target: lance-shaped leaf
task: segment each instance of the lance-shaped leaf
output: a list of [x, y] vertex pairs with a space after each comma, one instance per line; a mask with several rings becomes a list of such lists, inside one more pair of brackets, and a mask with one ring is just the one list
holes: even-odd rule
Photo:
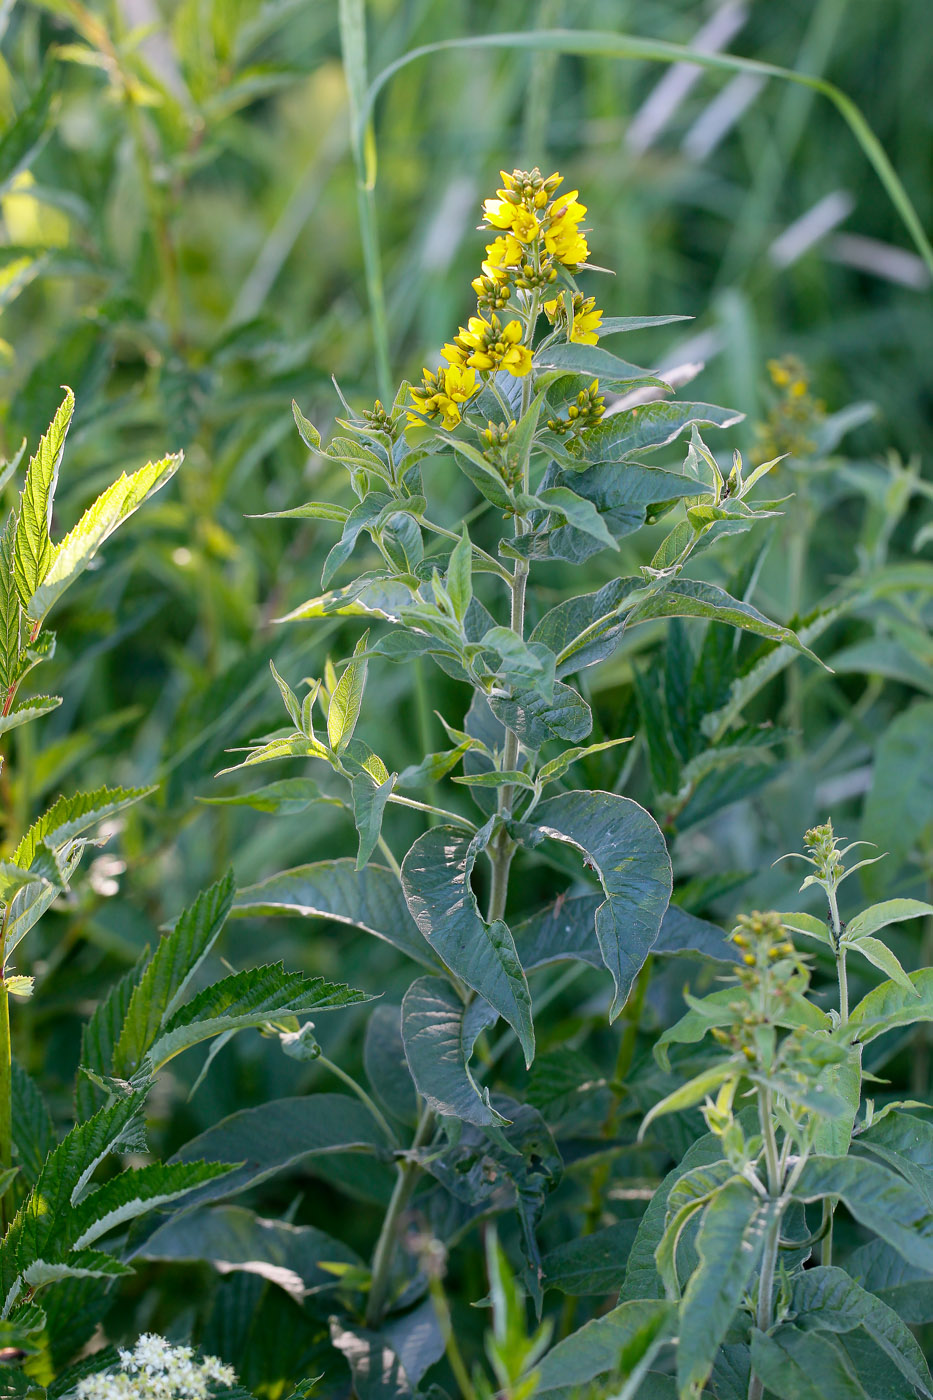
[[841, 1199], [855, 1219], [893, 1246], [908, 1262], [933, 1273], [933, 1215], [927, 1202], [902, 1178], [881, 1165], [856, 1157], [813, 1156], [805, 1163], [794, 1190], [795, 1198], [806, 1202], [833, 1197]]
[[365, 867], [380, 837], [383, 817], [386, 805], [397, 781], [397, 775], [391, 774], [381, 783], [376, 783], [366, 771], [353, 777], [351, 787], [355, 823], [359, 836], [359, 845], [355, 868], [359, 871]]
[[677, 1310], [665, 1300], [633, 1300], [622, 1304], [603, 1316], [593, 1319], [554, 1346], [539, 1363], [537, 1394], [555, 1391], [568, 1392], [584, 1386], [602, 1376], [630, 1373], [657, 1340], [673, 1338]]
[[633, 981], [658, 935], [672, 892], [672, 870], [663, 835], [652, 817], [634, 801], [605, 792], [569, 792], [543, 801], [536, 810], [531, 839], [536, 843], [546, 836], [581, 850], [586, 865], [597, 873], [605, 898], [595, 914], [595, 929], [603, 959], [613, 977], [616, 993], [609, 1013], [612, 1020], [621, 1012]]
[[110, 535], [150, 496], [162, 488], [176, 472], [183, 459], [183, 454], [177, 453], [146, 465], [130, 475], [124, 473], [91, 505], [68, 535], [54, 548], [47, 572], [26, 607], [30, 617], [41, 622], [55, 602], [86, 568]]
[[860, 1131], [853, 1144], [853, 1150], [860, 1156], [866, 1154], [881, 1161], [906, 1178], [933, 1208], [933, 1125], [915, 1114], [895, 1110], [885, 1112], [867, 1127]]
[[656, 401], [623, 411], [605, 419], [569, 447], [569, 453], [584, 462], [615, 462], [641, 452], [652, 451], [673, 441], [684, 431], [695, 424], [701, 426], [729, 427], [741, 421], [744, 415], [736, 411], [700, 403], [669, 401]]
[[147, 1212], [181, 1198], [197, 1187], [226, 1175], [232, 1168], [224, 1164], [195, 1161], [181, 1164], [154, 1163], [135, 1170], [125, 1171], [87, 1194], [68, 1215], [64, 1224], [69, 1248], [82, 1249], [93, 1243], [114, 1228]]
[[314, 805], [323, 804], [344, 808], [346, 804], [341, 798], [323, 792], [313, 780], [304, 778], [287, 778], [278, 780], [248, 792], [218, 797], [199, 796], [196, 800], [206, 805], [231, 806], [244, 806], [269, 814], [288, 816], [301, 815]]
[[199, 894], [195, 900], [181, 915], [171, 932], [163, 937], [137, 985], [133, 988], [120, 1035], [113, 1053], [112, 1073], [127, 1079], [139, 1067], [161, 1028], [177, 1008], [190, 982], [216, 942], [232, 906], [235, 890], [234, 874], [231, 869], [223, 879]]
[[409, 910], [422, 934], [454, 974], [485, 999], [516, 1031], [528, 1065], [534, 1056], [534, 1038], [529, 991], [510, 930], [501, 918], [489, 924], [482, 918], [470, 882], [482, 835], [488, 837], [488, 826], [473, 840], [450, 826], [434, 827], [416, 840], [402, 864], [402, 883]]
[[915, 988], [896, 956], [881, 940], [863, 934], [855, 941], [848, 944], [852, 951], [861, 955], [874, 966], [884, 973], [904, 992], [917, 1001], [920, 995], [919, 991]]
[[475, 998], [467, 1008], [444, 978], [422, 976], [410, 986], [402, 1002], [402, 1038], [408, 1065], [418, 1091], [435, 1112], [481, 1126], [508, 1121], [491, 1106], [488, 1090], [480, 1091], [469, 1070], [469, 1062], [477, 1036], [497, 1019], [497, 1014], [483, 998]]
[[187, 1143], [171, 1161], [216, 1161], [238, 1165], [232, 1173], [193, 1192], [192, 1204], [235, 1194], [258, 1184], [281, 1171], [290, 1170], [311, 1156], [348, 1151], [367, 1151], [383, 1155], [390, 1148], [377, 1121], [357, 1098], [341, 1094], [317, 1094], [275, 1100], [232, 1114]]
[[68, 884], [80, 860], [84, 846], [83, 841], [75, 841], [64, 854], [59, 853], [56, 860], [57, 879], [53, 881], [43, 877], [29, 883], [18, 890], [10, 903], [6, 918], [6, 930], [3, 945], [3, 960], [8, 960], [12, 952], [24, 936], [38, 921]]
[[685, 1290], [680, 1313], [677, 1359], [678, 1384], [682, 1394], [700, 1393], [710, 1375], [717, 1352], [732, 1322], [760, 1258], [767, 1210], [749, 1184], [742, 1180], [733, 1180], [715, 1194], [704, 1212], [696, 1242], [699, 1263]]
[[927, 1399], [933, 1395], [933, 1380], [922, 1351], [909, 1328], [893, 1309], [864, 1289], [843, 1269], [819, 1266], [801, 1273], [794, 1278], [791, 1299], [795, 1325], [801, 1330], [846, 1334], [861, 1326], [912, 1386], [916, 1386]]
[[662, 617], [697, 617], [725, 623], [793, 648], [820, 664], [818, 659], [792, 630], [770, 621], [750, 604], [734, 598], [716, 585], [697, 580], [680, 577], [669, 580], [661, 591], [655, 592], [633, 610], [629, 617], [630, 625]]
[[6, 193], [19, 173], [27, 167], [44, 141], [49, 125], [53, 98], [58, 78], [58, 67], [50, 61], [39, 86], [24, 107], [6, 127], [0, 140], [0, 193]]
[[368, 995], [342, 984], [331, 984], [318, 977], [308, 979], [300, 972], [286, 972], [282, 963], [247, 969], [223, 979], [206, 988], [168, 1019], [147, 1054], [153, 1073], [184, 1050], [209, 1038], [289, 1017], [361, 1003], [370, 999]]
[[349, 662], [332, 693], [328, 706], [327, 721], [328, 738], [332, 749], [339, 753], [345, 749], [353, 736], [362, 705], [368, 662], [360, 657], [366, 650], [368, 631], [358, 641], [354, 650], [354, 659]]
[[73, 414], [75, 401], [72, 391], [68, 389], [65, 397], [29, 464], [21, 497], [14, 549], [14, 570], [16, 583], [22, 604], [34, 622], [40, 620], [43, 614], [37, 613], [32, 603], [34, 593], [49, 571], [53, 553], [50, 535], [53, 502], [66, 438]]
[[561, 677], [582, 669], [608, 657], [618, 646], [624, 630], [626, 614], [642, 595], [644, 586], [641, 579], [614, 579], [597, 592], [568, 599], [549, 611], [532, 630], [528, 641], [544, 643], [557, 655], [556, 676]]
[[329, 616], [355, 616], [379, 618], [395, 623], [399, 622], [402, 610], [412, 604], [414, 595], [412, 587], [400, 581], [375, 574], [364, 574], [352, 583], [309, 600], [275, 621], [282, 622]]
[[846, 926], [846, 936], [849, 941], [859, 941], [894, 923], [921, 917], [933, 915], [933, 905], [916, 899], [898, 898], [885, 901], [874, 905], [854, 916]]
[[885, 982], [868, 993], [851, 1011], [848, 1026], [849, 1032], [863, 1044], [890, 1030], [920, 1022], [933, 1020], [933, 968], [924, 968], [908, 975], [909, 987], [890, 981]]
[[21, 605], [14, 572], [14, 555], [17, 523], [15, 514], [10, 513], [0, 536], [0, 689], [4, 694], [17, 683], [20, 672], [20, 639]]
[[445, 968], [441, 957], [422, 937], [411, 916], [397, 876], [385, 867], [371, 864], [356, 872], [354, 860], [346, 858], [304, 865], [273, 876], [238, 891], [231, 913], [233, 917], [276, 916], [288, 915], [329, 920], [358, 928], [379, 937], [434, 973]]
[[18, 702], [14, 705], [8, 714], [0, 716], [0, 735], [53, 711], [62, 703], [62, 697], [54, 696], [39, 696]]
[[751, 1342], [751, 1362], [754, 1373], [763, 1381], [768, 1393], [782, 1400], [869, 1400], [868, 1392], [863, 1388], [851, 1363], [840, 1345], [832, 1337], [818, 1336], [785, 1324], [772, 1334], [766, 1334], [754, 1329]]

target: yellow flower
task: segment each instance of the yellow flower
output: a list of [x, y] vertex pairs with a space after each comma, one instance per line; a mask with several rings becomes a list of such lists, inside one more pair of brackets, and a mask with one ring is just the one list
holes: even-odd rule
[[444, 372], [444, 384], [445, 392], [453, 402], [459, 404], [467, 402], [477, 390], [477, 383], [475, 369], [453, 364]]
[[444, 344], [441, 353], [444, 359], [452, 366], [463, 366], [466, 362], [466, 353], [460, 346], [452, 342]]
[[532, 242], [538, 238], [540, 231], [540, 227], [537, 219], [532, 211], [522, 205], [515, 207], [511, 226], [511, 230], [515, 238], [526, 244]]
[[467, 328], [461, 328], [457, 341], [467, 353], [466, 365], [481, 371], [488, 372], [501, 367], [520, 377], [528, 373], [531, 367], [531, 354], [529, 348], [521, 344], [523, 329], [521, 322], [514, 318], [503, 327], [496, 316], [492, 315], [489, 320], [479, 316], [470, 317]]
[[413, 411], [407, 414], [409, 423], [420, 423], [424, 418], [431, 419], [440, 418], [442, 427], [449, 432], [461, 422], [461, 405], [469, 400], [477, 390], [476, 372], [457, 364], [446, 367], [440, 366], [435, 374], [424, 368], [421, 388], [410, 390]]
[[524, 253], [521, 242], [511, 233], [499, 237], [486, 247], [486, 260], [482, 265], [482, 270], [485, 275], [496, 282], [505, 282], [509, 278], [505, 269], [521, 265]]
[[489, 198], [484, 201], [483, 214], [485, 221], [495, 228], [504, 229], [510, 229], [513, 222], [516, 206], [504, 198], [504, 191], [499, 191], [500, 198], [493, 199]]
[[595, 306], [595, 298], [585, 298], [578, 310], [575, 299], [573, 319], [568, 339], [573, 343], [589, 345], [595, 345], [598, 341], [598, 331], [602, 321], [602, 311]]
[[586, 207], [577, 201], [577, 190], [566, 195], [552, 206], [545, 228], [544, 241], [547, 251], [565, 266], [574, 267], [585, 261], [589, 252], [585, 236], [579, 230], [578, 225], [586, 213]]

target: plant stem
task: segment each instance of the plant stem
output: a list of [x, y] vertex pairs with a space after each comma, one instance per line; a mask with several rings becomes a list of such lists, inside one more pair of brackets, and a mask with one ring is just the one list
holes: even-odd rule
[[848, 994], [846, 960], [846, 948], [840, 947], [836, 954], [840, 1007], [840, 1023], [844, 1025], [848, 1022]]
[[[0, 1169], [9, 1168], [12, 1164], [12, 1063], [9, 1006], [9, 998], [5, 980], [0, 971]], [[0, 1201], [0, 1228], [5, 1229], [7, 1221], [5, 1195]]]
[[[772, 1322], [774, 1282], [779, 1245], [782, 1212], [777, 1201], [773, 1202], [774, 1217], [768, 1229], [765, 1242], [759, 1286], [758, 1303], [756, 1321], [758, 1329], [763, 1332], [767, 1331]], [[763, 1383], [759, 1377], [752, 1372], [749, 1382], [748, 1400], [762, 1400], [764, 1389]]]
[[821, 1244], [821, 1264], [825, 1267], [832, 1266], [833, 1248], [833, 1231], [834, 1201], [830, 1198], [825, 1198], [823, 1204], [822, 1222], [823, 1238]]
[[385, 1134], [388, 1140], [395, 1147], [399, 1146], [397, 1134], [372, 1098], [358, 1082], [338, 1065], [322, 1054], [318, 1056], [317, 1063], [343, 1082], [360, 1100], [370, 1112]]
[[429, 1291], [441, 1335], [444, 1342], [446, 1356], [462, 1396], [464, 1400], [475, 1400], [475, 1392], [452, 1325], [450, 1309], [441, 1278], [432, 1274], [429, 1280]]
[[476, 831], [475, 824], [468, 819], [457, 813], [426, 803], [421, 802], [415, 799], [410, 799], [393, 793], [388, 798], [389, 802], [404, 806], [440, 817], [445, 820], [467, 828], [472, 832]]
[[[400, 1222], [409, 1203], [421, 1168], [416, 1162], [406, 1158], [398, 1164], [396, 1181], [374, 1252], [372, 1266], [372, 1278], [365, 1316], [366, 1327], [377, 1327], [384, 1314]], [[424, 1107], [411, 1147], [412, 1152], [423, 1146], [433, 1131], [434, 1121], [431, 1109]]]

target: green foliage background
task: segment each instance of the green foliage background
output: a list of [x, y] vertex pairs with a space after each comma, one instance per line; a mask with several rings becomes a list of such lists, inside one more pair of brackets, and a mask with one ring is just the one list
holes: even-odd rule
[[[214, 777], [230, 748], [281, 723], [267, 658], [286, 675], [320, 674], [324, 654], [345, 658], [355, 634], [336, 621], [276, 628], [271, 620], [313, 593], [332, 532], [327, 525], [252, 519], [342, 489], [337, 471], [309, 460], [292, 427], [291, 397], [323, 431], [339, 409], [330, 374], [356, 408], [370, 405], [378, 390], [336, 4], [326, 0], [182, 0], [181, 4], [20, 3], [1, 10], [0, 119], [8, 124], [39, 91], [35, 149], [18, 159], [0, 144], [6, 176], [27, 165], [36, 184], [5, 190], [0, 257], [2, 452], [10, 457], [25, 434], [33, 445], [70, 384], [79, 403], [56, 507], [63, 529], [113, 475], [181, 447], [187, 459], [174, 484], [108, 550], [107, 569], [76, 586], [57, 623], [61, 642], [47, 682], [66, 702], [37, 728], [15, 732], [3, 808], [13, 832], [69, 779], [161, 787], [124, 821], [94, 881], [39, 926], [31, 955], [42, 994], [19, 1012], [19, 1054], [50, 1091], [58, 1122], [68, 1123], [80, 1020], [165, 922], [232, 861], [241, 886], [293, 863], [355, 853], [356, 833], [327, 807], [287, 819], [201, 801], [240, 789]], [[426, 57], [395, 76], [376, 107], [377, 214], [393, 372], [414, 377], [466, 314], [483, 240], [471, 230], [500, 165], [559, 168], [588, 205], [595, 260], [617, 270], [594, 290], [608, 315], [687, 313], [697, 321], [634, 340], [636, 362], [706, 360], [689, 394], [746, 413], [729, 441], [750, 452], [769, 405], [765, 360], [792, 351], [805, 361], [830, 412], [867, 400], [878, 408], [833, 448], [833, 463], [781, 479], [797, 495], [763, 565], [755, 600], [788, 623], [857, 573], [866, 594], [818, 644], [832, 677], [803, 662], [757, 697], [755, 715], [793, 730], [774, 761], [702, 820], [669, 823], [679, 901], [723, 923], [740, 907], [790, 907], [796, 883], [772, 861], [831, 809], [836, 827], [892, 852], [868, 877], [873, 898], [895, 891], [928, 898], [933, 868], [933, 764], [929, 451], [933, 353], [928, 277], [882, 187], [837, 112], [815, 92], [768, 81], [712, 152], [697, 156], [698, 126], [731, 80], [704, 72], [645, 151], [631, 149], [632, 122], [669, 70], [656, 64], [525, 52], [463, 50]], [[827, 77], [855, 100], [891, 157], [926, 229], [933, 224], [928, 72], [933, 16], [926, 1], [762, 0], [748, 4], [729, 51]], [[369, 5], [371, 74], [417, 44], [487, 32], [583, 26], [690, 44], [710, 8], [672, 0], [437, 3], [433, 0], [375, 0]], [[240, 1036], [193, 1097], [194, 1055], [161, 1081], [153, 1139], [165, 1153], [234, 1108], [330, 1084], [322, 1070], [283, 1057], [276, 1043]], [[247, 921], [228, 930], [224, 956], [244, 967], [262, 938], [263, 957], [373, 991], [403, 991], [407, 978], [390, 948], [326, 926]], [[442, 745], [435, 717], [455, 686], [415, 669], [374, 667], [360, 731], [399, 768]], [[123, 1326], [204, 1326], [212, 1344], [256, 1303], [242, 1278], [225, 1285], [229, 1310], [205, 1321], [190, 1273], [143, 1269], [124, 1291]], [[644, 629], [590, 683], [601, 737], [635, 732], [661, 669], [660, 638]], [[645, 739], [587, 763], [587, 784], [612, 788], [620, 777], [661, 821], [664, 757]], [[365, 1253], [380, 1207], [365, 1196], [350, 1204], [322, 1177], [297, 1209]], [[785, 267], [769, 251], [791, 223], [834, 193], [852, 200], [845, 221]], [[929, 1094], [927, 1044], [915, 1038], [875, 1065], [903, 1089]], [[652, 981], [639, 1047], [679, 1013], [682, 969]], [[349, 1012], [320, 1029], [329, 1058], [359, 1070], [363, 1018]], [[907, 286], [884, 275], [847, 265], [859, 238], [899, 247]], [[553, 1046], [578, 1032], [585, 976], [556, 1008]], [[261, 1199], [269, 1215], [290, 1208], [294, 1183], [271, 1183]], [[916, 934], [893, 942], [908, 969], [932, 961]], [[449, 518], [471, 509], [466, 482], [450, 473]], [[605, 554], [588, 564], [594, 589], [614, 574]], [[274, 1364], [261, 1355], [252, 1382], [275, 1384]], [[738, 540], [726, 571], [740, 570], [751, 556]], [[887, 454], [925, 464], [915, 480]], [[406, 816], [399, 828], [409, 842], [421, 828]]]

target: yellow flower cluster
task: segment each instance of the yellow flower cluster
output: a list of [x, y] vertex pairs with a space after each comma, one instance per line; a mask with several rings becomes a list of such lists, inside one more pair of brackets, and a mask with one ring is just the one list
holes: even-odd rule
[[[463, 406], [480, 390], [478, 376], [502, 370], [521, 378], [531, 372], [536, 294], [557, 282], [560, 268], [572, 273], [585, 263], [590, 251], [580, 225], [587, 212], [574, 191], [558, 196], [562, 178], [557, 172], [545, 178], [536, 170], [501, 172], [503, 184], [494, 198], [484, 200], [484, 222], [499, 233], [487, 247], [480, 275], [471, 283], [478, 299], [477, 313], [441, 351], [446, 363], [433, 372], [424, 369], [421, 387], [411, 391], [412, 411], [408, 421], [438, 420], [449, 431], [461, 421]], [[544, 309], [552, 324], [564, 330], [571, 343], [596, 345], [602, 315], [593, 298], [568, 293], [544, 302]], [[499, 317], [516, 290], [521, 293], [513, 318]]]

